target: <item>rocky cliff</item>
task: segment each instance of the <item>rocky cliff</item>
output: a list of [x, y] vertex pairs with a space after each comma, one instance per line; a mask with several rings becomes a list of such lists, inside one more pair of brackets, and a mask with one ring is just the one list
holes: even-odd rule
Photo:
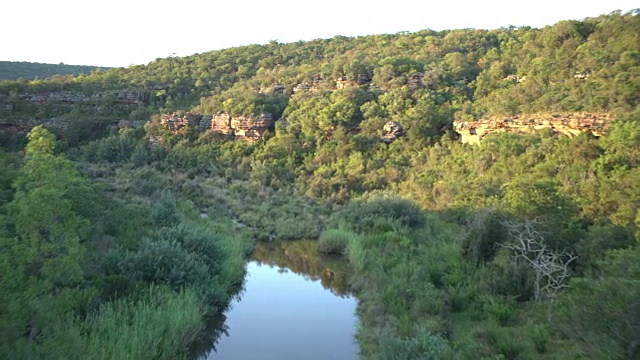
[[184, 113], [174, 112], [175, 113], [161, 115], [160, 122], [163, 125], [169, 130], [174, 133], [176, 133], [182, 129], [186, 127], [198, 127], [203, 117], [201, 114], [192, 113], [188, 112]]
[[523, 134], [532, 133], [537, 130], [550, 129], [557, 134], [561, 134], [573, 137], [585, 132], [589, 132], [596, 136], [601, 136], [606, 130], [609, 123], [613, 120], [611, 115], [605, 113], [597, 114], [584, 113], [586, 114], [576, 114], [534, 115], [530, 116], [524, 115], [498, 119], [487, 119], [470, 122], [454, 122], [454, 129], [460, 136], [460, 141], [464, 143], [478, 143], [488, 134], [504, 132], [509, 133]]
[[0, 98], [0, 108], [11, 111], [14, 103], [21, 102], [25, 102], [39, 105], [47, 103], [55, 103], [72, 104], [82, 102], [97, 102], [105, 99], [109, 99], [115, 103], [128, 104], [148, 104], [150, 97], [150, 93], [145, 91], [115, 90], [113, 91], [106, 91], [89, 95], [85, 94], [68, 91], [59, 91], [32, 93], [13, 96], [7, 96]]
[[264, 113], [256, 115], [235, 116], [231, 117], [227, 113], [221, 112], [215, 115], [214, 115], [211, 121], [211, 129], [216, 133], [227, 135], [233, 135], [237, 140], [256, 141], [262, 137], [266, 131], [273, 128], [274, 122], [273, 115], [269, 113]]

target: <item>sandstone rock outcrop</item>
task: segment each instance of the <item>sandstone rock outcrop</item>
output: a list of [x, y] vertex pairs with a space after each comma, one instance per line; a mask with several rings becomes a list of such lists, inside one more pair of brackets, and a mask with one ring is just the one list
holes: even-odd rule
[[390, 143], [396, 139], [404, 134], [404, 130], [402, 126], [399, 122], [395, 121], [389, 121], [384, 125], [383, 129], [385, 133], [382, 137], [382, 140], [387, 143]]
[[507, 76], [502, 80], [509, 81], [511, 81], [515, 83], [521, 83], [526, 81], [526, 76], [521, 76], [513, 74], [511, 74]]
[[357, 85], [358, 84], [354, 81], [347, 80], [347, 76], [342, 76], [335, 79], [336, 87], [337, 90], [345, 89], [353, 87]]
[[190, 112], [182, 113], [175, 112], [171, 114], [165, 114], [161, 115], [160, 122], [169, 130], [174, 133], [176, 133], [183, 128], [188, 127], [195, 127], [199, 125], [199, 123], [202, 118], [202, 114], [188, 113]]
[[248, 140], [253, 141], [259, 140], [269, 128], [273, 127], [274, 121], [272, 114], [268, 113], [263, 113], [256, 116], [252, 115], [246, 116], [239, 116], [231, 118], [231, 128], [234, 129], [235, 136]]
[[298, 85], [293, 88], [293, 92], [294, 94], [296, 93], [309, 91], [311, 89], [311, 85], [305, 82], [305, 83], [298, 84]]
[[285, 95], [286, 93], [286, 87], [283, 85], [278, 83], [270, 86], [264, 86], [259, 89], [259, 93], [264, 94], [278, 94]]
[[211, 129], [217, 133], [227, 135], [233, 135], [237, 139], [252, 141], [260, 140], [265, 132], [273, 127], [274, 123], [273, 115], [269, 113], [264, 113], [257, 115], [238, 116], [230, 117], [226, 112], [221, 112], [215, 115], [214, 115], [211, 121]]
[[612, 119], [609, 114], [567, 114], [563, 115], [557, 114], [549, 116], [528, 116], [522, 115], [509, 118], [480, 120], [471, 122], [454, 122], [454, 129], [460, 136], [460, 141], [464, 143], [479, 143], [487, 134], [504, 132], [520, 134], [525, 134], [532, 133], [537, 130], [546, 129], [550, 129], [557, 134], [563, 134], [572, 137], [576, 136], [584, 132], [589, 132], [596, 136], [601, 136], [604, 132]]
[[212, 117], [211, 124], [211, 128], [214, 132], [226, 135], [232, 133], [232, 129], [230, 123], [231, 117], [225, 112], [219, 112]]

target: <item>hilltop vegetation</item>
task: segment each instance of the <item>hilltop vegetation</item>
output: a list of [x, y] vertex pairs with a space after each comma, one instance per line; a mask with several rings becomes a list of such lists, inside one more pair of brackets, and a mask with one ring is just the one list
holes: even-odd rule
[[[317, 91], [308, 101], [325, 101], [340, 107], [340, 100], [354, 107], [353, 121], [384, 117], [412, 122], [406, 110], [420, 104], [415, 111], [440, 116], [445, 123], [455, 116], [460, 119], [522, 113], [577, 111], [627, 111], [637, 106], [638, 41], [638, 20], [634, 13], [609, 15], [577, 21], [565, 21], [540, 29], [511, 27], [492, 30], [452, 30], [365, 36], [354, 38], [341, 37], [285, 44], [274, 42], [263, 45], [251, 45], [178, 58], [159, 59], [148, 64], [67, 78], [30, 82], [3, 82], [0, 86], [0, 95], [32, 93], [47, 91], [72, 91], [78, 94], [92, 94], [114, 89], [147, 90], [151, 96], [144, 110], [137, 106], [113, 109], [105, 105], [114, 100], [106, 98], [89, 108], [83, 102], [63, 107], [54, 103], [34, 108], [17, 99], [14, 112], [1, 117], [23, 118], [29, 116], [109, 116], [143, 118], [149, 113], [189, 110], [194, 107], [207, 114], [222, 110], [234, 112], [260, 111], [265, 105], [258, 93], [260, 88], [281, 84], [290, 92], [293, 87], [304, 82], [313, 83], [313, 79], [322, 79], [319, 90], [333, 88], [337, 77], [343, 77], [348, 81], [358, 81], [359, 74], [369, 76], [381, 93], [368, 98], [356, 90], [371, 90], [369, 86], [344, 91], [344, 95], [328, 99], [325, 91]], [[424, 87], [420, 92], [406, 92], [407, 78], [416, 73], [422, 74]]]
[[32, 80], [37, 78], [39, 79], [43, 79], [55, 76], [74, 75], [76, 76], [81, 74], [90, 73], [96, 70], [108, 70], [108, 67], [89, 66], [81, 65], [51, 64], [24, 62], [0, 61], [0, 80], [12, 80], [23, 79]]
[[[63, 78], [0, 82], [1, 118], [9, 130], [44, 121], [59, 137], [40, 127], [31, 130], [25, 152], [0, 154], [1, 269], [9, 275], [0, 278], [1, 349], [16, 356], [75, 358], [73, 354], [96, 354], [108, 344], [131, 355], [150, 346], [147, 338], [113, 330], [125, 323], [159, 335], [152, 358], [176, 358], [199, 335], [204, 315], [224, 309], [242, 274], [242, 260], [250, 241], [318, 239], [318, 251], [341, 255], [350, 262], [349, 283], [359, 298], [359, 341], [363, 359], [634, 359], [640, 356], [640, 271], [640, 111], [638, 107], [640, 84], [640, 17], [634, 12], [560, 23], [540, 29], [526, 28], [435, 31], [246, 46], [179, 58], [159, 59], [149, 64]], [[551, 128], [522, 136], [498, 132], [484, 137], [480, 146], [458, 143], [452, 122], [538, 113], [597, 113], [613, 120], [599, 139], [587, 132], [573, 137], [555, 135]], [[269, 112], [276, 121], [254, 141], [233, 141], [233, 136], [212, 130], [203, 119], [223, 113], [241, 119]], [[5, 140], [8, 149], [21, 149], [24, 139]], [[401, 128], [390, 138], [384, 128], [391, 121]], [[122, 119], [151, 121], [140, 127], [133, 121], [114, 125]], [[171, 123], [159, 114], [177, 112]], [[96, 131], [88, 130], [96, 122], [105, 124]]]

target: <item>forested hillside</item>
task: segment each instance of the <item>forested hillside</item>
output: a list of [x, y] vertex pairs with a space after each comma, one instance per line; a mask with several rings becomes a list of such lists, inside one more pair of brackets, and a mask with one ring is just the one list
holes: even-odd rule
[[68, 75], [79, 75], [85, 73], [89, 73], [95, 70], [106, 70], [111, 69], [106, 67], [75, 65], [67, 65], [62, 63], [58, 64], [49, 64], [26, 62], [0, 61], [0, 80], [16, 80], [21, 78], [23, 79], [32, 80], [37, 78], [42, 79], [51, 77], [57, 75], [61, 76]]
[[[0, 82], [0, 200], [0, 269], [5, 276], [0, 277], [0, 350], [14, 358], [76, 358], [105, 353], [104, 358], [171, 358], [196, 356], [185, 350], [201, 336], [205, 318], [226, 308], [243, 275], [242, 259], [255, 241], [317, 239], [318, 252], [342, 255], [351, 269], [348, 284], [358, 298], [358, 342], [364, 359], [640, 359], [640, 95], [640, 18], [636, 11], [562, 22], [543, 28], [429, 31], [246, 46], [76, 76]], [[477, 135], [479, 125], [495, 127], [473, 145], [460, 142], [460, 128]]]

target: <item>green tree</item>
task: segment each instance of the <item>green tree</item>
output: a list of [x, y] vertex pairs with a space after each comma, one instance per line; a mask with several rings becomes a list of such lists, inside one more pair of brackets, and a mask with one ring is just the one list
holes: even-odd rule
[[26, 149], [27, 155], [46, 154], [52, 154], [55, 148], [56, 140], [54, 134], [47, 130], [41, 125], [35, 127], [31, 130], [27, 136], [29, 140]]
[[14, 227], [13, 233], [1, 239], [2, 256], [0, 262], [7, 272], [0, 285], [6, 300], [1, 302], [0, 311], [6, 319], [7, 336], [15, 339], [23, 334], [24, 329], [28, 329], [30, 342], [45, 335], [58, 318], [81, 304], [85, 292], [78, 287], [84, 275], [81, 266], [84, 252], [81, 240], [87, 236], [90, 223], [76, 211], [75, 206], [79, 199], [70, 195], [77, 189], [83, 193], [84, 181], [65, 159], [50, 154], [55, 145], [52, 135], [42, 128], [36, 128], [29, 136], [30, 142], [27, 146], [30, 153], [15, 183], [16, 193], [8, 208]]

